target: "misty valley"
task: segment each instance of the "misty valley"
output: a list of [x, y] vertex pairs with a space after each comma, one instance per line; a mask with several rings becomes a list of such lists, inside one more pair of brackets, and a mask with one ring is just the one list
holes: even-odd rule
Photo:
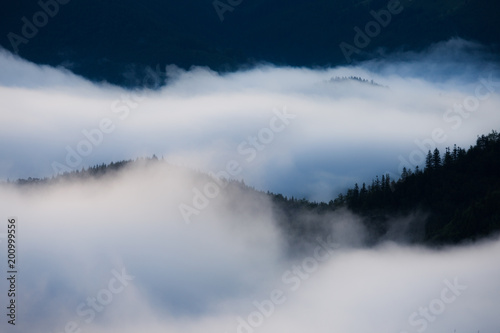
[[26, 0], [0, 2], [0, 333], [305, 333], [500, 333], [500, 34], [497, 1], [368, 0], [364, 1], [228, 0], [171, 1]]

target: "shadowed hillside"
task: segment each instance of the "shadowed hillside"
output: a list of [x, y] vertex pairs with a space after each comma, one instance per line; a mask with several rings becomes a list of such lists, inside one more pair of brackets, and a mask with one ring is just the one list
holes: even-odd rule
[[[61, 5], [52, 0], [43, 1], [45, 12], [37, 1], [3, 2], [0, 6], [0, 45], [33, 62], [65, 67], [82, 76], [98, 81], [105, 81], [128, 86], [144, 85], [147, 68], [163, 68], [170, 63], [185, 68], [195, 65], [206, 66], [219, 71], [231, 71], [242, 66], [264, 61], [281, 65], [304, 66], [338, 65], [362, 59], [382, 47], [389, 51], [422, 49], [433, 43], [457, 37], [480, 42], [486, 45], [499, 45], [500, 28], [497, 22], [498, 2], [493, 0], [477, 2], [460, 0], [434, 1], [430, 0], [393, 2], [378, 0], [355, 2], [344, 0], [331, 1], [317, 0], [305, 2], [293, 0], [251, 1], [233, 1], [233, 7], [224, 1], [200, 0], [190, 2], [149, 0], [140, 2], [127, 0], [119, 1], [74, 0]], [[357, 37], [356, 27], [365, 32], [365, 37]], [[347, 47], [343, 52], [339, 45], [344, 42], [357, 50]]]
[[[299, 247], [303, 244], [314, 243], [315, 239], [329, 230], [332, 220], [344, 212], [346, 208], [358, 215], [360, 220], [370, 232], [367, 241], [372, 244], [384, 240], [401, 240], [432, 245], [452, 244], [485, 237], [500, 230], [500, 135], [494, 131], [490, 134], [478, 136], [476, 145], [466, 150], [456, 146], [452, 149], [447, 149], [443, 156], [437, 149], [428, 153], [425, 168], [412, 170], [404, 169], [400, 179], [394, 180], [388, 175], [377, 176], [370, 185], [356, 186], [328, 203], [319, 203], [278, 194], [259, 192], [240, 181], [223, 179], [225, 191], [245, 192], [257, 196], [270, 198], [275, 205], [275, 215], [278, 222], [288, 236], [291, 247]], [[123, 161], [107, 165], [103, 164], [50, 178], [40, 179], [36, 178], [20, 179], [13, 184], [26, 186], [47, 184], [107, 176], [135, 163], [141, 163], [145, 166], [152, 163], [167, 163], [154, 156], [152, 158]], [[199, 178], [206, 182], [211, 180], [211, 176], [192, 171]], [[238, 202], [234, 202], [234, 209], [237, 209]]]

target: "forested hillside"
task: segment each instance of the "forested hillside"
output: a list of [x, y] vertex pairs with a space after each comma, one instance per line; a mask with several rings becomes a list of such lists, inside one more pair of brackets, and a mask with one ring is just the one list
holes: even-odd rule
[[476, 145], [466, 150], [459, 147], [447, 148], [443, 155], [438, 149], [428, 152], [424, 169], [404, 170], [400, 180], [391, 180], [388, 174], [374, 179], [370, 185], [362, 184], [361, 187], [357, 184], [345, 194], [341, 194], [332, 204], [335, 208], [344, 206], [365, 217], [367, 224], [375, 224], [382, 233], [386, 229], [384, 222], [388, 216], [404, 215], [417, 211], [428, 213], [423, 241], [427, 243], [454, 243], [469, 239], [476, 239], [500, 230], [500, 135], [494, 130], [491, 134], [478, 137]]
[[[407, 216], [417, 216], [413, 220], [418, 221], [406, 229], [406, 239], [412, 242], [434, 245], [451, 244], [485, 237], [500, 230], [500, 134], [494, 130], [490, 134], [479, 136], [475, 145], [466, 150], [459, 147], [447, 148], [443, 155], [438, 149], [428, 152], [425, 165], [422, 170], [417, 167], [413, 170], [404, 169], [400, 179], [391, 179], [389, 175], [378, 176], [369, 184], [356, 185], [328, 203], [311, 202], [306, 199], [289, 198], [280, 194], [258, 192], [257, 195], [268, 196], [275, 204], [275, 215], [281, 226], [290, 237], [291, 245], [300, 241], [313, 241], [316, 237], [325, 233], [329, 227], [328, 219], [321, 218], [329, 214], [347, 209], [357, 214], [370, 232], [370, 242], [375, 243], [383, 239], [388, 239], [387, 234], [394, 227], [393, 223], [408, 223]], [[167, 163], [154, 156], [152, 158], [140, 159], [100, 165], [50, 178], [39, 179], [35, 178], [21, 179], [12, 183], [24, 186], [98, 177], [109, 175], [120, 170], [124, 167], [136, 163]], [[243, 181], [231, 180], [224, 180], [227, 184], [224, 190], [232, 190], [256, 192], [254, 188], [246, 186]], [[198, 173], [200, 177], [210, 179], [208, 175]]]

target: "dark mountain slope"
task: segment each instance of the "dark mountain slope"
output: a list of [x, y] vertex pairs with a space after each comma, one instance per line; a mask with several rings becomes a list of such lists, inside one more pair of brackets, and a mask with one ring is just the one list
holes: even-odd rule
[[[62, 65], [83, 76], [98, 81], [104, 80], [122, 85], [134, 86], [144, 84], [145, 68], [163, 68], [167, 63], [186, 68], [195, 65], [207, 66], [219, 71], [233, 70], [241, 66], [263, 61], [284, 65], [317, 66], [347, 64], [339, 45], [344, 42], [354, 46], [355, 27], [365, 30], [366, 24], [375, 19], [370, 12], [388, 9], [389, 1], [375, 0], [357, 1], [339, 0], [335, 1], [317, 0], [308, 1], [282, 0], [231, 1], [235, 6], [223, 13], [221, 22], [212, 0], [182, 1], [176, 0], [162, 1], [158, 0], [134, 1], [62, 0], [55, 11], [55, 0], [23, 0], [14, 2], [1, 2], [0, 7], [0, 45], [33, 62], [55, 66]], [[358, 46], [360, 52], [351, 54], [352, 60], [360, 60], [381, 46], [389, 50], [419, 50], [432, 43], [456, 37], [478, 41], [488, 45], [499, 45], [500, 27], [497, 23], [498, 2], [494, 0], [475, 2], [463, 0], [436, 1], [432, 0], [411, 1], [407, 0], [394, 3], [399, 13], [391, 15], [390, 22], [371, 38], [366, 46]], [[51, 4], [52, 16], [44, 14], [40, 4]], [[37, 31], [23, 30], [24, 26], [38, 22], [39, 27], [33, 26]]]
[[[405, 239], [418, 243], [430, 245], [443, 245], [478, 239], [492, 235], [500, 230], [500, 135], [494, 131], [490, 134], [478, 137], [476, 145], [465, 150], [456, 146], [442, 155], [436, 150], [428, 155], [425, 170], [404, 170], [402, 177], [397, 180], [391, 180], [387, 174], [377, 178], [369, 185], [356, 186], [328, 203], [311, 202], [305, 199], [288, 198], [280, 194], [259, 192], [240, 181], [226, 180], [225, 191], [237, 191], [265, 199], [269, 198], [275, 203], [275, 217], [288, 237], [293, 248], [315, 242], [316, 238], [330, 232], [332, 220], [346, 213], [345, 208], [354, 212], [371, 233], [366, 241], [373, 244], [386, 239], [394, 239], [393, 230], [402, 230]], [[53, 178], [37, 179], [32, 178], [18, 180], [14, 183], [21, 186], [42, 186], [63, 181], [70, 181], [109, 176], [134, 163], [140, 163], [146, 167], [149, 163], [166, 163], [154, 158], [97, 165], [93, 167], [70, 173], [66, 173]], [[212, 180], [208, 175], [192, 171], [195, 176], [205, 181]], [[233, 209], [238, 209], [238, 203], [234, 202]]]
[[357, 184], [344, 195], [340, 195], [332, 204], [336, 207], [344, 206], [365, 217], [367, 224], [373, 226], [382, 234], [387, 231], [386, 221], [392, 216], [401, 216], [418, 210], [428, 213], [425, 223], [424, 242], [434, 244], [453, 243], [480, 238], [500, 230], [500, 135], [494, 130], [491, 134], [478, 137], [476, 145], [466, 150], [455, 146], [452, 150], [447, 149], [443, 156], [437, 149], [428, 153], [424, 170], [404, 170], [401, 179], [392, 182], [387, 174], [376, 179], [367, 187], [364, 183], [361, 188]]

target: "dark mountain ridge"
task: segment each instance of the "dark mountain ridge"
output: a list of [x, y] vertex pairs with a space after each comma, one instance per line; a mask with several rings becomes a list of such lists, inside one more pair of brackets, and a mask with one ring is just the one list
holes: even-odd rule
[[233, 71], [244, 66], [265, 62], [281, 65], [316, 67], [342, 65], [372, 57], [383, 49], [387, 52], [423, 49], [434, 43], [456, 38], [480, 42], [498, 52], [500, 27], [497, 23], [498, 2], [493, 0], [476, 2], [461, 0], [434, 1], [430, 0], [413, 1], [373, 0], [354, 2], [346, 0], [329, 1], [321, 0], [305, 1], [289, 0], [221, 1], [201, 0], [188, 2], [149, 0], [140, 2], [128, 0], [115, 1], [23, 0], [14, 2], [3, 2], [0, 6], [0, 46], [32, 62], [64, 67], [94, 81], [106, 81], [124, 86], [142, 86], [148, 68], [163, 68], [170, 63], [186, 69], [192, 66], [207, 66], [219, 72]]
[[[404, 169], [400, 179], [391, 179], [389, 175], [377, 176], [370, 185], [355, 186], [328, 203], [322, 202], [312, 202], [305, 199], [289, 198], [280, 194], [260, 192], [238, 180], [222, 179], [226, 191], [236, 190], [271, 199], [275, 206], [276, 219], [289, 237], [291, 247], [309, 242], [313, 243], [316, 238], [328, 232], [330, 225], [327, 218], [321, 218], [329, 214], [342, 212], [347, 209], [355, 213], [371, 233], [368, 242], [374, 244], [382, 240], [392, 239], [395, 228], [404, 231], [404, 239], [409, 242], [436, 246], [477, 240], [491, 235], [500, 231], [500, 146], [500, 134], [493, 130], [490, 134], [479, 136], [475, 145], [466, 150], [456, 146], [452, 149], [447, 148], [443, 156], [438, 149], [428, 153], [425, 168], [412, 170]], [[62, 182], [109, 176], [135, 163], [140, 163], [146, 166], [151, 163], [168, 163], [155, 156], [151, 157], [100, 165], [43, 179], [31, 178], [8, 182], [10, 186], [41, 186]], [[192, 171], [197, 176], [210, 181], [210, 176], [203, 173]]]
[[500, 135], [495, 130], [489, 134], [478, 136], [476, 145], [466, 150], [455, 145], [453, 149], [447, 148], [443, 156], [437, 148], [428, 152], [424, 169], [409, 170], [404, 168], [400, 180], [391, 180], [389, 175], [377, 176], [368, 187], [364, 182], [361, 187], [357, 184], [345, 194], [341, 194], [332, 203], [334, 207], [346, 207], [365, 218], [367, 224], [371, 225], [382, 234], [387, 231], [387, 221], [389, 216], [404, 215], [417, 211], [422, 211], [428, 214], [424, 227], [422, 240], [426, 243], [436, 244], [447, 243], [456, 243], [466, 240], [474, 240], [488, 235], [500, 229]]

